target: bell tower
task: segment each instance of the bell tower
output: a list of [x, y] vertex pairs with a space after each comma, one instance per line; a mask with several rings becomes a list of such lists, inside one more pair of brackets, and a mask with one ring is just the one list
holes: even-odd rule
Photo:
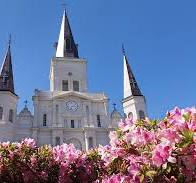
[[12, 64], [10, 40], [9, 43], [7, 51], [1, 68], [0, 73], [0, 141], [12, 141], [15, 134], [14, 133], [14, 128], [16, 120], [16, 116], [17, 110], [16, 110], [18, 98], [19, 97], [15, 94], [14, 85], [13, 75]]
[[124, 98], [122, 102], [123, 104], [124, 113], [126, 117], [131, 118], [134, 120], [143, 119], [147, 116], [146, 103], [145, 98], [140, 90], [134, 75], [129, 64], [127, 56], [126, 56], [124, 48], [123, 49], [123, 53], [124, 71]]
[[53, 91], [68, 91], [83, 92], [87, 92], [87, 65], [85, 60], [80, 58], [79, 59], [78, 50], [78, 45], [75, 43], [73, 35], [71, 29], [66, 11], [64, 11], [62, 21], [58, 42], [56, 44], [56, 53], [55, 57], [52, 58], [50, 72], [50, 90]]

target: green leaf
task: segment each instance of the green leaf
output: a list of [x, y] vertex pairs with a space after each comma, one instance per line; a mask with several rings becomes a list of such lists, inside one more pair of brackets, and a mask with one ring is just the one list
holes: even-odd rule
[[183, 115], [184, 119], [187, 121], [191, 120], [190, 119], [190, 113], [186, 113], [184, 114]]
[[140, 174], [140, 182], [143, 182], [144, 181], [144, 177], [146, 177], [142, 174], [141, 176]]
[[182, 147], [180, 148], [185, 147], [186, 147], [194, 142], [193, 141], [194, 132], [190, 130], [184, 130], [182, 133], [182, 134], [184, 138], [180, 144], [179, 143], [179, 147]]
[[156, 171], [152, 170], [146, 172], [146, 176], [150, 177], [154, 177], [157, 173]]
[[171, 166], [168, 166], [166, 171], [169, 173], [171, 172]]

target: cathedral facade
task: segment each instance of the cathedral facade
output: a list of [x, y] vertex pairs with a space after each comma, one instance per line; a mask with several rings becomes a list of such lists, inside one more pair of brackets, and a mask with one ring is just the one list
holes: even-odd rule
[[74, 40], [68, 18], [66, 12], [64, 11], [60, 30], [59, 39], [56, 45], [56, 55], [51, 59], [50, 74], [50, 90], [48, 91], [35, 90], [33, 97], [32, 96], [34, 110], [32, 115], [26, 104], [23, 110], [17, 113], [17, 103], [19, 98], [14, 89], [14, 79], [12, 68], [12, 61], [10, 44], [9, 44], [0, 72], [0, 141], [19, 141], [25, 138], [34, 138], [37, 142], [38, 146], [46, 144], [57, 145], [64, 143], [73, 143], [78, 149], [85, 150], [100, 145], [105, 145], [109, 143], [108, 133], [113, 130], [118, 126], [118, 122], [125, 116], [134, 119], [142, 119], [147, 115], [145, 97], [142, 95], [132, 71], [125, 53], [123, 51], [124, 65], [124, 96], [122, 102], [124, 111], [124, 115], [122, 115], [114, 108], [111, 114], [109, 111], [108, 97], [102, 93], [89, 93], [87, 83], [87, 61], [84, 59], [79, 57], [77, 45]]

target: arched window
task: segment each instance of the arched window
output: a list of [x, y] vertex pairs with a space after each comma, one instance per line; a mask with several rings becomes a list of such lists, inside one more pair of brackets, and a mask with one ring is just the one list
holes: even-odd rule
[[43, 126], [47, 126], [47, 114], [43, 114]]
[[3, 116], [3, 107], [0, 107], [0, 120], [2, 120]]
[[74, 145], [76, 149], [82, 150], [82, 143], [80, 142], [81, 141], [75, 138], [72, 138], [65, 143], [69, 144], [73, 144]]
[[101, 124], [100, 115], [97, 115], [97, 126], [100, 127], [101, 127]]
[[58, 145], [60, 145], [60, 137], [57, 136], [55, 139], [55, 143], [56, 147]]
[[94, 148], [93, 147], [93, 137], [89, 137], [88, 140], [88, 149]]
[[13, 123], [14, 113], [14, 112], [11, 108], [9, 111], [9, 121]]
[[79, 91], [79, 81], [73, 81], [73, 91]]
[[145, 119], [145, 115], [144, 111], [140, 110], [139, 112], [139, 116], [140, 120]]
[[129, 112], [128, 117], [129, 119], [133, 119], [133, 113], [131, 112]]

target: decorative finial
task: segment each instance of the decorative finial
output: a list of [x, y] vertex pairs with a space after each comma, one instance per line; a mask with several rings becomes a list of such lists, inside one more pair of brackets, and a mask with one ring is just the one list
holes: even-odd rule
[[26, 100], [24, 101], [25, 107], [26, 109], [27, 107], [28, 101]]
[[65, 3], [65, 0], [62, 0], [62, 1], [61, 5], [66, 15], [67, 11], [66, 13], [67, 3]]
[[11, 34], [9, 34], [8, 46], [10, 47], [11, 43]]
[[116, 103], [113, 103], [113, 107], [115, 111], [116, 109]]

